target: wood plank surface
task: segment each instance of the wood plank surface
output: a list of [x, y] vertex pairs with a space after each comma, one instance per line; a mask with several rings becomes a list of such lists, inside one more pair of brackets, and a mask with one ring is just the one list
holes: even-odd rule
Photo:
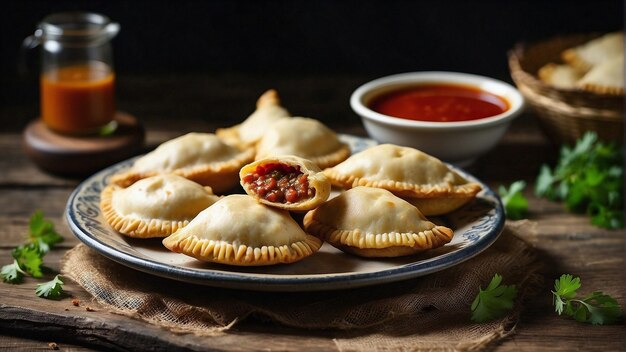
[[[253, 321], [245, 322], [226, 334], [210, 338], [176, 334], [127, 317], [107, 312], [81, 288], [70, 280], [66, 282], [67, 297], [55, 302], [38, 298], [33, 294], [39, 280], [28, 278], [21, 285], [0, 284], [0, 348], [6, 350], [49, 349], [48, 342], [55, 342], [65, 351], [146, 349], [159, 350], [192, 350], [245, 351], [264, 349], [274, 350], [337, 351], [333, 331], [304, 331]], [[621, 351], [626, 345], [625, 325], [590, 326], [556, 315], [553, 310], [551, 292], [553, 280], [566, 272], [582, 277], [582, 292], [601, 290], [613, 295], [624, 308], [626, 290], [624, 254], [624, 231], [611, 231], [593, 227], [586, 216], [567, 213], [562, 204], [534, 197], [530, 186], [525, 192], [530, 202], [529, 219], [537, 223], [536, 233], [525, 238], [540, 252], [545, 265], [542, 271], [544, 278], [543, 288], [533, 299], [526, 302], [514, 334], [498, 343], [494, 349], [498, 351], [570, 351], [574, 350]], [[3, 206], [0, 211], [0, 265], [10, 262], [10, 249], [24, 242], [29, 216], [37, 209], [43, 210], [66, 240], [45, 257], [45, 264], [50, 267], [49, 278], [59, 269], [59, 262], [65, 251], [78, 243], [65, 224], [63, 213], [68, 196], [80, 180], [62, 179], [41, 172], [27, 160], [19, 145], [20, 135], [14, 132], [0, 134], [0, 145], [4, 151], [0, 161], [0, 188], [0, 196]], [[497, 148], [468, 170], [494, 188], [517, 179], [525, 179], [532, 184], [542, 163], [555, 159], [556, 152], [539, 131], [527, 114], [514, 125]], [[187, 121], [187, 125], [170, 128], [163, 122], [155, 128], [149, 129], [148, 140], [151, 146], [200, 126], [213, 129], [213, 124]], [[361, 125], [348, 125], [338, 128], [344, 132], [364, 135]], [[80, 307], [73, 306], [71, 297], [80, 300]], [[85, 310], [88, 305], [93, 311]]]

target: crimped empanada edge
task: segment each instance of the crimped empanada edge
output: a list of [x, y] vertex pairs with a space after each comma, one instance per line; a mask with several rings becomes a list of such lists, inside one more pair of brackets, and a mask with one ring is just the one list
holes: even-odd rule
[[304, 240], [295, 242], [277, 247], [273, 246], [251, 247], [244, 244], [235, 245], [227, 242], [204, 239], [200, 239], [195, 235], [181, 235], [173, 234], [162, 241], [164, 246], [171, 251], [184, 254], [195, 258], [199, 260], [223, 264], [242, 266], [260, 266], [293, 263], [311, 255], [318, 251], [322, 244], [321, 240], [314, 236], [307, 234]]
[[343, 175], [330, 168], [326, 168], [323, 172], [330, 180], [333, 185], [347, 189], [353, 188], [359, 186], [385, 189], [401, 197], [423, 198], [452, 197], [470, 198], [475, 196], [482, 188], [480, 184], [473, 182], [466, 183], [461, 185], [437, 185], [433, 186], [427, 185], [418, 185], [410, 183], [390, 180], [370, 180], [365, 177], [361, 178], [350, 175]]
[[[173, 173], [199, 183], [205, 186], [211, 186], [214, 192], [219, 193], [228, 190], [229, 187], [233, 187], [237, 183], [236, 178], [241, 167], [254, 159], [254, 150], [250, 148], [243, 150], [233, 158], [227, 161], [215, 162], [208, 164], [176, 169], [171, 171], [164, 171], [134, 172], [132, 169], [124, 173], [116, 174], [112, 176], [109, 182], [123, 187], [127, 187], [139, 180], [144, 178], [161, 174]], [[220, 183], [218, 184], [211, 184], [206, 181], [208, 179]]]
[[346, 143], [340, 142], [340, 148], [333, 152], [329, 154], [321, 156], [313, 157], [309, 159], [319, 166], [323, 170], [327, 168], [332, 167], [346, 160], [351, 155], [351, 151], [350, 147]]
[[452, 230], [446, 227], [437, 225], [431, 229], [425, 231], [402, 233], [398, 232], [377, 234], [364, 233], [358, 229], [352, 230], [345, 230], [337, 229], [325, 223], [314, 218], [314, 210], [305, 215], [304, 222], [305, 231], [326, 241], [333, 245], [341, 245], [353, 247], [361, 249], [381, 249], [400, 246], [405, 247], [409, 247], [421, 250], [426, 250], [440, 247], [451, 241], [454, 234]]

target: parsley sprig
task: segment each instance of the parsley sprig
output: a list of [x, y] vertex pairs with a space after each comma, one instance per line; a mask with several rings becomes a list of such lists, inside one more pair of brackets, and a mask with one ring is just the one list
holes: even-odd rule
[[40, 297], [51, 299], [57, 299], [61, 297], [63, 293], [63, 282], [57, 274], [52, 280], [41, 284], [38, 284], [36, 290], [36, 295]]
[[512, 182], [508, 189], [505, 186], [501, 185], [498, 192], [502, 200], [507, 218], [514, 220], [524, 219], [528, 213], [528, 201], [522, 193], [526, 186], [526, 182], [522, 180]]
[[63, 241], [61, 235], [56, 232], [53, 223], [44, 219], [44, 215], [42, 211], [36, 211], [32, 216], [29, 223], [29, 236], [31, 243], [37, 247], [39, 251], [45, 254], [49, 251], [52, 246]]
[[[43, 259], [46, 253], [55, 245], [64, 239], [55, 231], [53, 223], [44, 219], [44, 214], [40, 211], [36, 211], [31, 217], [29, 223], [29, 228], [28, 243], [16, 247], [12, 252], [13, 264], [4, 265], [0, 271], [0, 275], [4, 282], [15, 284], [19, 283], [23, 281], [23, 277], [27, 274], [35, 278], [41, 278], [43, 275]], [[38, 296], [46, 298], [57, 298], [61, 295], [63, 282], [57, 276], [49, 282], [37, 286], [36, 293]]]
[[23, 276], [26, 274], [21, 268], [19, 264], [15, 258], [13, 263], [3, 266], [0, 272], [0, 274], [5, 282], [14, 283], [19, 283], [23, 280]]
[[502, 280], [502, 276], [498, 274], [495, 274], [486, 289], [479, 288], [479, 292], [471, 306], [472, 315], [471, 316], [471, 320], [480, 323], [490, 321], [501, 317], [509, 310], [513, 308], [515, 299], [517, 296], [517, 289], [515, 285], [501, 285]]
[[595, 133], [587, 132], [576, 144], [573, 148], [564, 145], [560, 152], [560, 158], [553, 171], [548, 165], [542, 165], [536, 182], [535, 195], [557, 201], [564, 201], [570, 211], [578, 213], [587, 213], [591, 218], [592, 224], [600, 227], [616, 229], [624, 227], [623, 204], [623, 157], [621, 151], [616, 145], [600, 141]]
[[21, 268], [33, 277], [38, 278], [42, 277], [43, 275], [42, 271], [43, 259], [44, 254], [40, 251], [38, 246], [32, 243], [25, 245], [21, 245], [17, 247], [12, 251], [12, 255], [15, 260]]
[[595, 325], [612, 324], [618, 322], [622, 315], [619, 303], [612, 297], [599, 291], [593, 292], [581, 299], [577, 298], [577, 291], [581, 286], [580, 278], [565, 274], [555, 281], [554, 291], [552, 291], [555, 310], [559, 315], [565, 314], [572, 317], [577, 321]]

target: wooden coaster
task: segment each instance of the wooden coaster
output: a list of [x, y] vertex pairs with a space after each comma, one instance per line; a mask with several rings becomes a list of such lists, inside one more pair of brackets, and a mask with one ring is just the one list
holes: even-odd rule
[[114, 163], [124, 160], [141, 152], [143, 145], [145, 133], [142, 126], [135, 117], [123, 112], [117, 112], [115, 118], [118, 124], [116, 131], [108, 136], [70, 136], [58, 134], [52, 131], [39, 119], [30, 123], [23, 132], [23, 142], [26, 152], [32, 161], [43, 170], [56, 175], [77, 177], [89, 175]]

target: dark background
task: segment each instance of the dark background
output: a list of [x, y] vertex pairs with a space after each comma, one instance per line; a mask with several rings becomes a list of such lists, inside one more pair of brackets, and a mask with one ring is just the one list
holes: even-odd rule
[[[347, 100], [352, 90], [365, 81], [384, 75], [410, 71], [441, 70], [466, 72], [490, 76], [511, 82], [507, 65], [507, 51], [520, 41], [533, 41], [561, 34], [612, 31], [623, 27], [623, 1], [449, 1], [358, 1], [354, 0], [280, 1], [225, 0], [205, 1], [45, 1], [23, 0], [4, 2], [0, 10], [0, 78], [0, 115], [7, 125], [20, 127], [35, 115], [38, 109], [37, 59], [34, 51], [29, 57], [31, 72], [27, 75], [18, 75], [17, 64], [21, 41], [33, 32], [38, 22], [49, 13], [68, 10], [87, 10], [101, 13], [120, 23], [122, 30], [113, 42], [118, 80], [118, 106], [132, 112], [166, 119], [180, 115], [190, 118], [216, 119], [225, 112], [242, 120], [250, 111], [257, 96], [266, 88], [276, 87], [295, 110], [307, 108], [306, 115], [327, 114], [322, 120], [350, 113]], [[337, 79], [337, 92], [315, 92], [315, 78]], [[211, 104], [235, 104], [217, 114], [208, 113]], [[342, 109], [324, 109], [325, 99]], [[149, 109], [144, 106], [153, 100], [157, 107]], [[238, 99], [250, 101], [249, 106], [241, 106]]]

